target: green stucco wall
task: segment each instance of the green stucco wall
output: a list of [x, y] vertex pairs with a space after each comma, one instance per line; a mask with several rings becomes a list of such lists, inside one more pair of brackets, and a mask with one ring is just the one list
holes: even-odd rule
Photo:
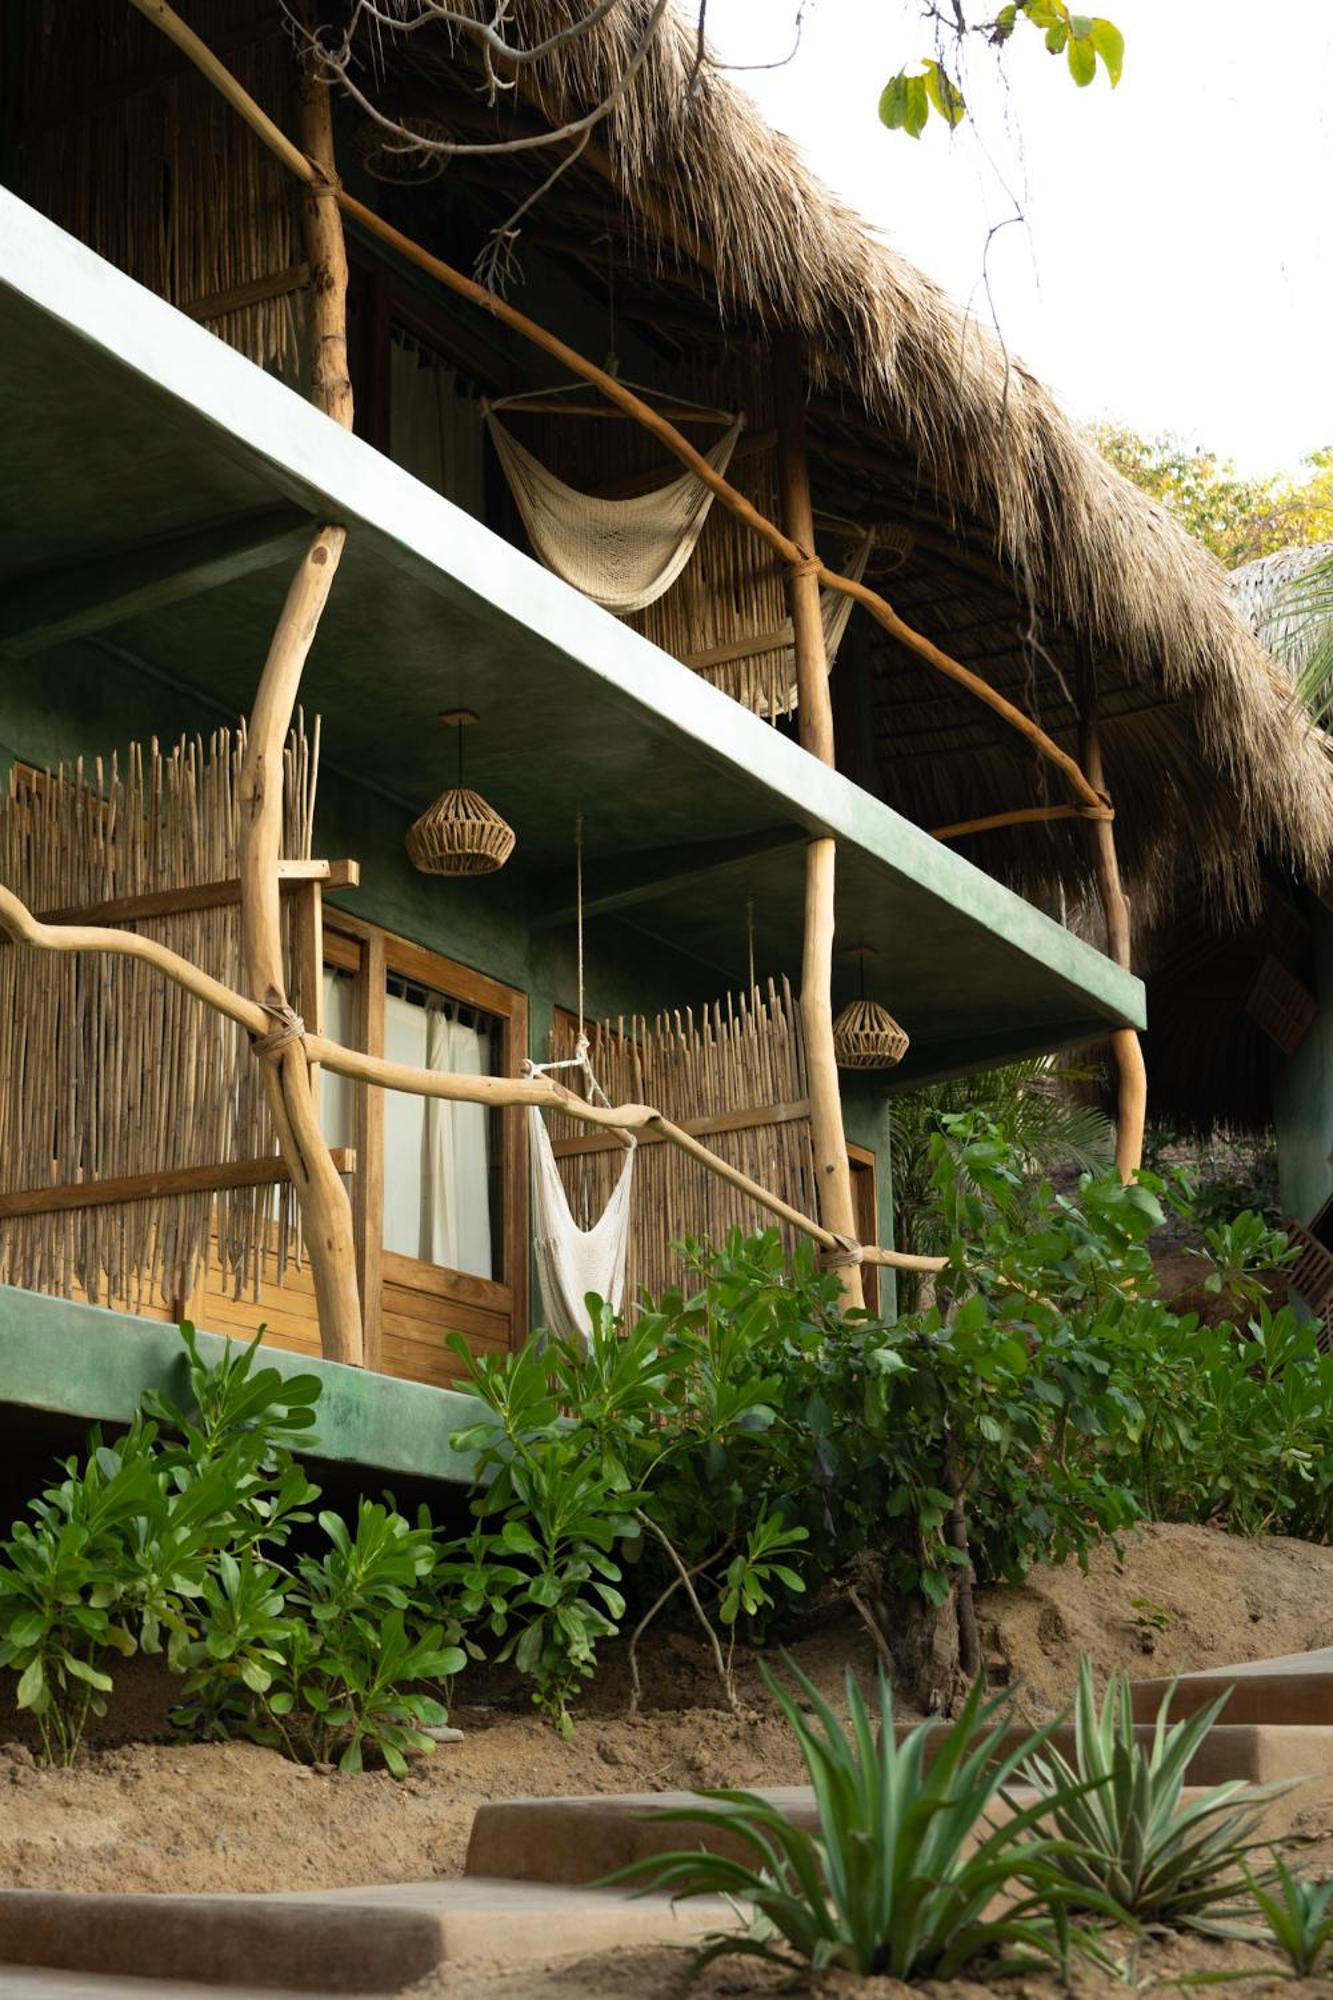
[[1318, 904], [1311, 904], [1319, 1012], [1296, 1053], [1288, 1058], [1274, 1056], [1273, 1112], [1278, 1148], [1280, 1190], [1283, 1212], [1307, 1223], [1333, 1194], [1333, 1169], [1329, 1158], [1333, 1145], [1333, 917]]
[[[0, 1285], [0, 1404], [67, 1418], [125, 1424], [133, 1418], [145, 1390], [156, 1389], [188, 1404], [188, 1380], [182, 1343], [174, 1328], [94, 1307]], [[271, 1349], [266, 1360], [285, 1376], [315, 1373], [322, 1383], [315, 1432], [301, 1447], [304, 1456], [396, 1476], [457, 1482], [470, 1479], [473, 1459], [452, 1450], [452, 1434], [477, 1420], [482, 1407], [467, 1395]], [[220, 1336], [200, 1335], [200, 1357], [211, 1366], [225, 1346]]]

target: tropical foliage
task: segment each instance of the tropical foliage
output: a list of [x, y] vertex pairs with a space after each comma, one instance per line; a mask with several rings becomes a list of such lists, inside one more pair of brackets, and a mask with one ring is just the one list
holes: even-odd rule
[[258, 1347], [226, 1349], [212, 1370], [185, 1329], [191, 1393], [182, 1406], [155, 1395], [124, 1437], [68, 1460], [0, 1547], [0, 1656], [52, 1759], [70, 1759], [107, 1700], [120, 1656], [159, 1649], [183, 1679], [178, 1721], [197, 1733], [247, 1735], [301, 1759], [355, 1769], [370, 1755], [398, 1771], [433, 1739], [452, 1680], [470, 1657], [512, 1665], [544, 1714], [565, 1731], [607, 1641], [626, 1633], [633, 1687], [642, 1636], [657, 1617], [691, 1618], [703, 1636], [726, 1699], [736, 1705], [735, 1645], [786, 1630], [808, 1602], [843, 1592], [887, 1656], [912, 1620], [953, 1623], [964, 1674], [975, 1666], [972, 1582], [1023, 1578], [1034, 1563], [1079, 1559], [1145, 1515], [1326, 1539], [1333, 1530], [1333, 1357], [1320, 1354], [1313, 1328], [1259, 1300], [1259, 1272], [1285, 1259], [1285, 1241], [1253, 1215], [1213, 1228], [1207, 1254], [1232, 1320], [1207, 1328], [1161, 1304], [1148, 1245], [1169, 1189], [1150, 1174], [1124, 1188], [1113, 1172], [1086, 1173], [1064, 1190], [1032, 1172], [1040, 1131], [1016, 1146], [981, 1109], [936, 1110], [923, 1141], [929, 1181], [924, 1223], [946, 1260], [932, 1303], [889, 1319], [842, 1311], [839, 1283], [803, 1251], [788, 1260], [775, 1233], [689, 1252], [691, 1282], [619, 1318], [598, 1306], [588, 1342], [536, 1339], [504, 1360], [465, 1357], [477, 1416], [454, 1440], [476, 1463], [471, 1521], [460, 1535], [366, 1498], [352, 1521], [316, 1508], [318, 1492], [290, 1454], [316, 1421], [318, 1378], [260, 1365]]
[[1144, 436], [1123, 425], [1104, 424], [1093, 429], [1091, 439], [1114, 467], [1160, 502], [1230, 569], [1294, 545], [1318, 542], [1333, 537], [1333, 447], [1314, 451], [1307, 458], [1304, 479], [1246, 477], [1211, 451], [1168, 432]]

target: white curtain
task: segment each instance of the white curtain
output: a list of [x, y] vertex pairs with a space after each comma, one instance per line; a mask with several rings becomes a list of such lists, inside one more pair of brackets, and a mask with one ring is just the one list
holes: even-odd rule
[[[492, 1276], [492, 1254], [489, 1173], [489, 1114], [485, 1106], [434, 1098], [424, 1100], [419, 1257], [428, 1262], [486, 1277]], [[479, 1075], [485, 1072], [483, 1041], [477, 1030], [451, 1018], [443, 1006], [432, 1000], [426, 1008], [426, 1067], [431, 1070]]]
[[[354, 1147], [356, 1143], [356, 1082], [322, 1065], [319, 1072], [321, 1127], [329, 1147]], [[354, 1012], [355, 980], [351, 973], [326, 966], [323, 973], [324, 1029], [329, 1038], [347, 1047], [354, 1046]]]
[[403, 329], [393, 328], [390, 341], [389, 451], [393, 461], [479, 519], [484, 514], [484, 466], [482, 420], [479, 402], [462, 388], [455, 371]]
[[[491, 1224], [489, 1115], [485, 1107], [385, 1092], [384, 1245], [391, 1251], [487, 1279], [495, 1275]], [[390, 991], [386, 997], [385, 1052], [389, 1059], [439, 1071], [485, 1074], [487, 1070], [488, 1038], [483, 1030], [457, 1019], [452, 1004], [435, 994], [420, 1002]]]

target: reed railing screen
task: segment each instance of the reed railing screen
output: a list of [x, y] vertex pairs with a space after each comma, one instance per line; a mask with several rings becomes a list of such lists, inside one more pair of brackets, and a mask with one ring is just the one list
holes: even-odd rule
[[[25, 0], [14, 6], [13, 60], [0, 75], [0, 127], [13, 136], [17, 190], [30, 203], [134, 278], [197, 318], [253, 360], [293, 381], [299, 378], [305, 315], [304, 243], [297, 186], [205, 78], [174, 57], [155, 28], [127, 4]], [[293, 124], [297, 67], [291, 32], [281, 7], [238, 6], [237, 0], [192, 0], [188, 22], [285, 129]]]
[[[604, 1021], [588, 1029], [593, 1070], [611, 1103], [647, 1102], [698, 1136], [723, 1158], [806, 1214], [818, 1213], [804, 1052], [798, 1008], [786, 982], [728, 997], [703, 1009]], [[686, 1268], [674, 1246], [691, 1238], [715, 1246], [735, 1227], [749, 1234], [774, 1225], [770, 1213], [673, 1146], [648, 1139], [640, 1141], [634, 1176], [626, 1298], [642, 1287], [654, 1295], [686, 1278]], [[569, 1119], [551, 1116], [552, 1143], [576, 1221], [587, 1228], [601, 1212], [624, 1163], [620, 1142]], [[558, 1059], [573, 1054], [578, 1024], [561, 1015], [552, 1034], [552, 1055]]]
[[[140, 962], [103, 954], [56, 954], [2, 944], [0, 956], [0, 1196], [271, 1158], [278, 1150], [259, 1071], [242, 1030]], [[238, 780], [245, 733], [221, 730], [207, 742], [186, 739], [169, 752], [132, 745], [127, 755], [46, 773], [15, 772], [0, 811], [0, 879], [39, 916], [115, 921], [98, 906], [169, 892], [235, 882], [238, 875]], [[137, 1310], [156, 1302], [172, 1307], [190, 1297], [207, 1264], [212, 1232], [224, 1278], [236, 1295], [282, 1273], [299, 1246], [294, 1192], [275, 1170], [271, 1184], [164, 1194], [111, 1204], [0, 1215], [0, 1282]], [[185, 908], [126, 921], [232, 987], [243, 987], [239, 901]], [[285, 757], [285, 855], [296, 860], [310, 855], [317, 748], [298, 730]], [[290, 993], [302, 1008], [295, 896], [286, 896], [283, 915]]]

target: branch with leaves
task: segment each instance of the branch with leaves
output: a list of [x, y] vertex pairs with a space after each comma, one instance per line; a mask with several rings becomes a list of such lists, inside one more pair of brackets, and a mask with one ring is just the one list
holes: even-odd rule
[[[943, 46], [914, 73], [902, 68], [885, 86], [879, 102], [879, 118], [888, 127], [918, 138], [934, 112], [952, 130], [969, 114], [959, 75], [967, 37], [979, 36], [995, 50], [1003, 50], [1022, 21], [1042, 34], [1048, 53], [1065, 57], [1074, 84], [1083, 89], [1094, 81], [1100, 62], [1113, 89], [1122, 79], [1125, 37], [1110, 19], [1071, 12], [1064, 0], [1010, 0], [990, 22], [971, 24], [966, 20], [961, 0], [954, 0], [949, 32], [953, 41], [953, 75], [946, 65]], [[943, 17], [933, 5], [925, 10], [938, 21]]]

